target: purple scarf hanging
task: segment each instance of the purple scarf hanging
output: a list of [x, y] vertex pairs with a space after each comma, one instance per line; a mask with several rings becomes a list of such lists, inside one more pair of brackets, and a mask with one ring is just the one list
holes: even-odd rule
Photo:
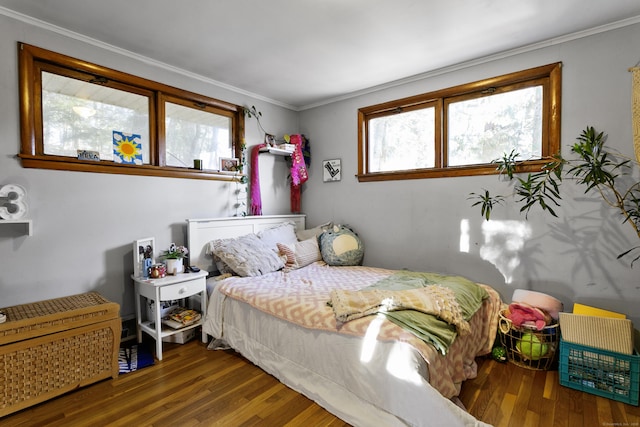
[[250, 196], [251, 202], [249, 215], [262, 215], [262, 207], [260, 186], [259, 177], [259, 153], [261, 148], [266, 147], [265, 142], [252, 147], [251, 156], [251, 168], [250, 191]]

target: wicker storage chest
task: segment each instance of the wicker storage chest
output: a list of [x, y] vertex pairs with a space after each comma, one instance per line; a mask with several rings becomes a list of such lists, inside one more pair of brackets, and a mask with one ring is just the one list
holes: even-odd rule
[[116, 378], [119, 371], [118, 360], [121, 326], [118, 304], [109, 301], [99, 294], [92, 292], [77, 295], [10, 307], [0, 309], [7, 316], [6, 323], [0, 323], [0, 417], [44, 401], [72, 390], [110, 377]]

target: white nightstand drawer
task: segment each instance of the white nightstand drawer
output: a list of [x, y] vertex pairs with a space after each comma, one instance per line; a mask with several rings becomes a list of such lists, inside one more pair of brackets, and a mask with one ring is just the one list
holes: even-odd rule
[[203, 279], [194, 280], [178, 283], [172, 285], [162, 286], [160, 289], [160, 301], [182, 299], [200, 292], [202, 292], [205, 286], [205, 280]]

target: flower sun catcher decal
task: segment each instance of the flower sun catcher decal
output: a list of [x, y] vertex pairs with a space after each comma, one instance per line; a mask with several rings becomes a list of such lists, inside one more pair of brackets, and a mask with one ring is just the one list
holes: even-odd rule
[[120, 163], [142, 165], [142, 153], [141, 136], [136, 134], [129, 134], [113, 130], [113, 140], [114, 160], [116, 163]]

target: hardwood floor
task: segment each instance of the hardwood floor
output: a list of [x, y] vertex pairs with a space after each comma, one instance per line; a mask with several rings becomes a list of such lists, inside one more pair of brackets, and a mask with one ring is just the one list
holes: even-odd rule
[[163, 361], [156, 361], [154, 365], [120, 376], [114, 380], [106, 380], [75, 391], [0, 419], [0, 426], [178, 426], [316, 426], [339, 427], [348, 425], [305, 397], [283, 385], [277, 380], [232, 351], [210, 351], [200, 341], [192, 341], [186, 344], [165, 344], [163, 350]]
[[[0, 426], [234, 426], [348, 426], [344, 422], [329, 413], [310, 400], [284, 386], [275, 379], [232, 351], [210, 351], [200, 342], [192, 341], [184, 345], [165, 344], [164, 359], [152, 366], [83, 388], [0, 419]], [[482, 358], [478, 359], [479, 367], [478, 378], [465, 382], [460, 398], [470, 412], [479, 419], [496, 426], [592, 426], [597, 427], [615, 426], [640, 427], [640, 412], [638, 408], [569, 389], [559, 385], [556, 371], [532, 371]]]
[[509, 363], [499, 363], [487, 358], [478, 358], [478, 375], [475, 379], [466, 381], [463, 386], [460, 398], [469, 412], [477, 418], [496, 427], [510, 426], [515, 427], [527, 426], [608, 427], [618, 426], [625, 427], [640, 426], [640, 408], [575, 390], [560, 385], [558, 370], [544, 371], [529, 370]]

